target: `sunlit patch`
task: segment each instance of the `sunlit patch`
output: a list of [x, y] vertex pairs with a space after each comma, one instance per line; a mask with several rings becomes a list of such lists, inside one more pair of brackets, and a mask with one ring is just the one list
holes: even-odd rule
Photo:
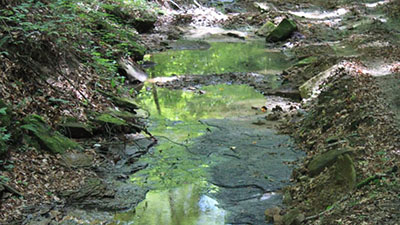
[[261, 196], [260, 201], [262, 201], [267, 200], [276, 195], [276, 193], [275, 192], [271, 192], [269, 193], [265, 193]]
[[334, 11], [329, 12], [323, 11], [315, 11], [309, 12], [301, 11], [297, 12], [293, 11], [289, 11], [290, 14], [300, 17], [303, 17], [309, 19], [323, 19], [334, 18], [342, 16], [349, 12], [349, 10], [344, 8], [341, 8]]
[[374, 8], [380, 5], [386, 4], [392, 2], [389, 0], [383, 0], [385, 1], [380, 1], [373, 3], [365, 3], [365, 6], [369, 8]]

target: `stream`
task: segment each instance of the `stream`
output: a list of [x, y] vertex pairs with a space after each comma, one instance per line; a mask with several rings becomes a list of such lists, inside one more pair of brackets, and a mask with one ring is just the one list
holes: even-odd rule
[[153, 81], [146, 84], [138, 98], [138, 102], [150, 115], [150, 132], [159, 139], [159, 144], [139, 160], [149, 166], [131, 176], [131, 182], [150, 189], [143, 201], [133, 210], [115, 214], [114, 224], [162, 225], [265, 224], [264, 212], [266, 208], [281, 204], [282, 200], [279, 190], [289, 183], [292, 168], [289, 164], [301, 157], [302, 153], [293, 148], [294, 145], [288, 136], [278, 134], [274, 128], [275, 122], [264, 120], [268, 112], [260, 108], [271, 103], [285, 107], [290, 104], [289, 100], [272, 96], [267, 97], [245, 84], [236, 84], [234, 80], [226, 81], [207, 77], [209, 85], [194, 84], [187, 86], [181, 84], [172, 88], [160, 88], [155, 83], [176, 75], [194, 75], [198, 76], [234, 72], [253, 72], [269, 81], [270, 86], [279, 86], [279, 80], [275, 74], [291, 65], [287, 56], [279, 51], [266, 49], [263, 41], [245, 42], [216, 42], [182, 41], [171, 45], [171, 50], [151, 55], [145, 59], [156, 65], [147, 70]]

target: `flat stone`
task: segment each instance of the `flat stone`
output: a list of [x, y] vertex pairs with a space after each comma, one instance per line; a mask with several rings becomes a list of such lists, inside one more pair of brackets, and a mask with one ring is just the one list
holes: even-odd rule
[[90, 156], [86, 154], [78, 152], [68, 152], [63, 155], [62, 158], [65, 164], [70, 167], [80, 168], [81, 167], [90, 167], [92, 164], [94, 159], [93, 156]]
[[324, 170], [324, 168], [328, 167], [334, 164], [339, 156], [346, 153], [352, 152], [351, 150], [347, 149], [343, 149], [339, 150], [332, 150], [321, 154], [314, 157], [307, 167], [309, 171], [310, 176], [315, 176], [317, 175]]

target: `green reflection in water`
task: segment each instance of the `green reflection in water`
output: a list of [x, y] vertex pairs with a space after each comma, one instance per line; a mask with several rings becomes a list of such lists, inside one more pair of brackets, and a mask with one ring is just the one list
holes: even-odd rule
[[[159, 107], [156, 106], [153, 91], [145, 91], [137, 98], [139, 103], [150, 112], [152, 121], [154, 121], [154, 125], [150, 128], [152, 134], [159, 137], [160, 142], [153, 154], [145, 156], [141, 160], [149, 163], [149, 167], [133, 175], [132, 180], [136, 183], [144, 185], [150, 185], [156, 189], [164, 189], [178, 187], [184, 184], [197, 183], [206, 179], [205, 169], [208, 165], [188, 153], [185, 147], [176, 143], [181, 143], [190, 146], [192, 139], [200, 136], [207, 132], [207, 127], [199, 122], [198, 119], [217, 118], [251, 115], [256, 113], [250, 106], [262, 106], [265, 102], [265, 97], [250, 87], [243, 85], [228, 85], [222, 84], [213, 86], [206, 86], [202, 88], [202, 95], [197, 91], [172, 90], [160, 88], [157, 89], [157, 95]], [[171, 142], [166, 139], [167, 138], [175, 142]]]
[[151, 56], [149, 60], [155, 62], [156, 66], [147, 70], [150, 77], [167, 76], [194, 74], [198, 75], [211, 74], [216, 74], [232, 72], [250, 72], [263, 71], [263, 73], [275, 73], [289, 67], [290, 63], [284, 53], [268, 51], [265, 47], [265, 42], [248, 42], [244, 43], [240, 42], [231, 43], [223, 42], [210, 42], [211, 47], [206, 50], [185, 50], [169, 51], [155, 54]]
[[184, 185], [183, 187], [161, 191], [152, 191], [147, 194], [146, 199], [142, 202], [133, 210], [128, 212], [116, 214], [114, 225], [124, 224], [147, 225], [223, 225], [224, 223], [225, 212], [217, 207], [217, 202], [209, 197], [202, 195], [202, 191], [199, 185]]

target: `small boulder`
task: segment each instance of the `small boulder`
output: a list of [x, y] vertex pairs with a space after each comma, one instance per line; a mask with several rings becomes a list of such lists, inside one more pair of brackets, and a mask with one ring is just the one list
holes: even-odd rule
[[267, 35], [266, 40], [268, 42], [273, 42], [282, 41], [290, 37], [290, 36], [293, 32], [297, 30], [297, 26], [295, 22], [291, 20], [284, 18], [280, 23], [280, 24]]
[[325, 169], [323, 168], [333, 165], [338, 157], [339, 156], [346, 153], [352, 152], [351, 150], [347, 149], [342, 149], [340, 150], [332, 150], [319, 155], [315, 156], [312, 160], [308, 165], [308, 169], [309, 173], [312, 177], [317, 175]]
[[267, 22], [260, 28], [256, 31], [256, 33], [257, 35], [267, 37], [269, 33], [273, 31], [276, 27], [277, 26], [273, 23], [269, 21]]

